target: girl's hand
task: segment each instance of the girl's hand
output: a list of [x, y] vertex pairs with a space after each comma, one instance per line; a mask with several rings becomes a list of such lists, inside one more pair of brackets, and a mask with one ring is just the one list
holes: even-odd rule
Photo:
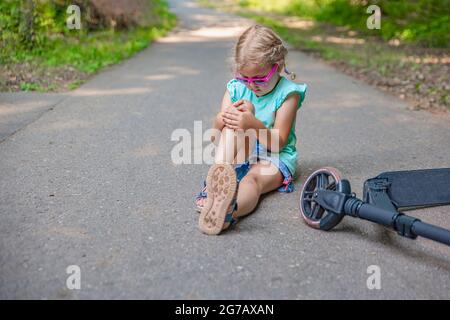
[[246, 100], [239, 100], [236, 102], [232, 104], [234, 105], [231, 105], [237, 109], [237, 110], [242, 111], [248, 111], [252, 113], [253, 114], [255, 114], [255, 110], [254, 106], [250, 101]]
[[240, 109], [239, 109], [233, 105], [225, 110], [222, 116], [223, 121], [226, 127], [234, 130], [241, 129], [245, 131], [253, 127], [253, 120], [255, 119], [254, 115], [251, 110], [246, 108], [239, 105]]
[[226, 125], [224, 121], [224, 112], [220, 111], [216, 116], [216, 119], [220, 125], [221, 129], [222, 128]]

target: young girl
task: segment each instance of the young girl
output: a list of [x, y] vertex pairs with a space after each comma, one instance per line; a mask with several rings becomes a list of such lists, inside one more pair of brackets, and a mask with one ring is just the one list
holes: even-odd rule
[[196, 204], [200, 211], [199, 224], [201, 231], [207, 234], [217, 234], [226, 229], [240, 217], [247, 215], [255, 208], [261, 195], [276, 189], [281, 192], [292, 192], [297, 163], [295, 124], [296, 114], [304, 99], [307, 85], [294, 83], [279, 74], [284, 70], [293, 80], [296, 76], [285, 68], [285, 60], [287, 51], [280, 38], [269, 28], [259, 25], [254, 25], [244, 31], [238, 40], [234, 50], [234, 64], [235, 78], [229, 81], [222, 102], [221, 111], [217, 114], [213, 127], [221, 132], [220, 137], [211, 136], [212, 141], [217, 145], [214, 165], [210, 169], [203, 189], [196, 198]]

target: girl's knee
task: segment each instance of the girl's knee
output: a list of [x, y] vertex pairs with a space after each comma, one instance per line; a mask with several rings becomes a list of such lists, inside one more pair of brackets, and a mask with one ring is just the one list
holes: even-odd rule
[[249, 174], [245, 175], [241, 182], [242, 185], [242, 183], [250, 185], [254, 188], [258, 188], [257, 189], [259, 193], [261, 189], [260, 183], [260, 179], [257, 174], [251, 173], [247, 173]]
[[235, 134], [235, 130], [232, 129], [225, 126], [222, 130], [222, 132], [221, 130], [222, 135], [227, 136], [234, 136]]

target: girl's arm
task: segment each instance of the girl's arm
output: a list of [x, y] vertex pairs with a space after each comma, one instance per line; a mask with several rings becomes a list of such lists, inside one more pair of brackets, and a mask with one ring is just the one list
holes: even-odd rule
[[[275, 121], [273, 129], [268, 130], [264, 125], [262, 122], [255, 118], [252, 127], [256, 130], [257, 138], [260, 142], [266, 146], [267, 150], [274, 152], [280, 152], [284, 147], [288, 140], [289, 133], [296, 118], [297, 108], [300, 98], [298, 94], [292, 94], [287, 97], [285, 101], [276, 113]], [[258, 129], [267, 129], [267, 130], [267, 134], [263, 134], [265, 132]]]

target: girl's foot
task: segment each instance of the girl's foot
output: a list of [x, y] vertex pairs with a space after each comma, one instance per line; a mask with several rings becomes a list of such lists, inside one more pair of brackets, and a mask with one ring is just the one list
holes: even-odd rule
[[198, 213], [201, 213], [201, 211], [205, 206], [207, 202], [207, 197], [203, 197], [201, 198], [197, 198], [195, 202], [196, 206], [196, 209]]
[[203, 208], [206, 204], [207, 200], [207, 194], [206, 181], [205, 184], [203, 188], [200, 193], [196, 196], [195, 203], [196, 207], [196, 211], [200, 213]]
[[232, 165], [226, 164], [214, 164], [210, 169], [207, 176], [206, 183], [208, 190], [208, 196], [204, 207], [201, 212], [199, 219], [199, 227], [202, 232], [212, 235], [216, 235], [235, 221], [233, 214], [237, 207], [236, 199], [238, 186], [237, 185], [237, 180], [235, 171]]

